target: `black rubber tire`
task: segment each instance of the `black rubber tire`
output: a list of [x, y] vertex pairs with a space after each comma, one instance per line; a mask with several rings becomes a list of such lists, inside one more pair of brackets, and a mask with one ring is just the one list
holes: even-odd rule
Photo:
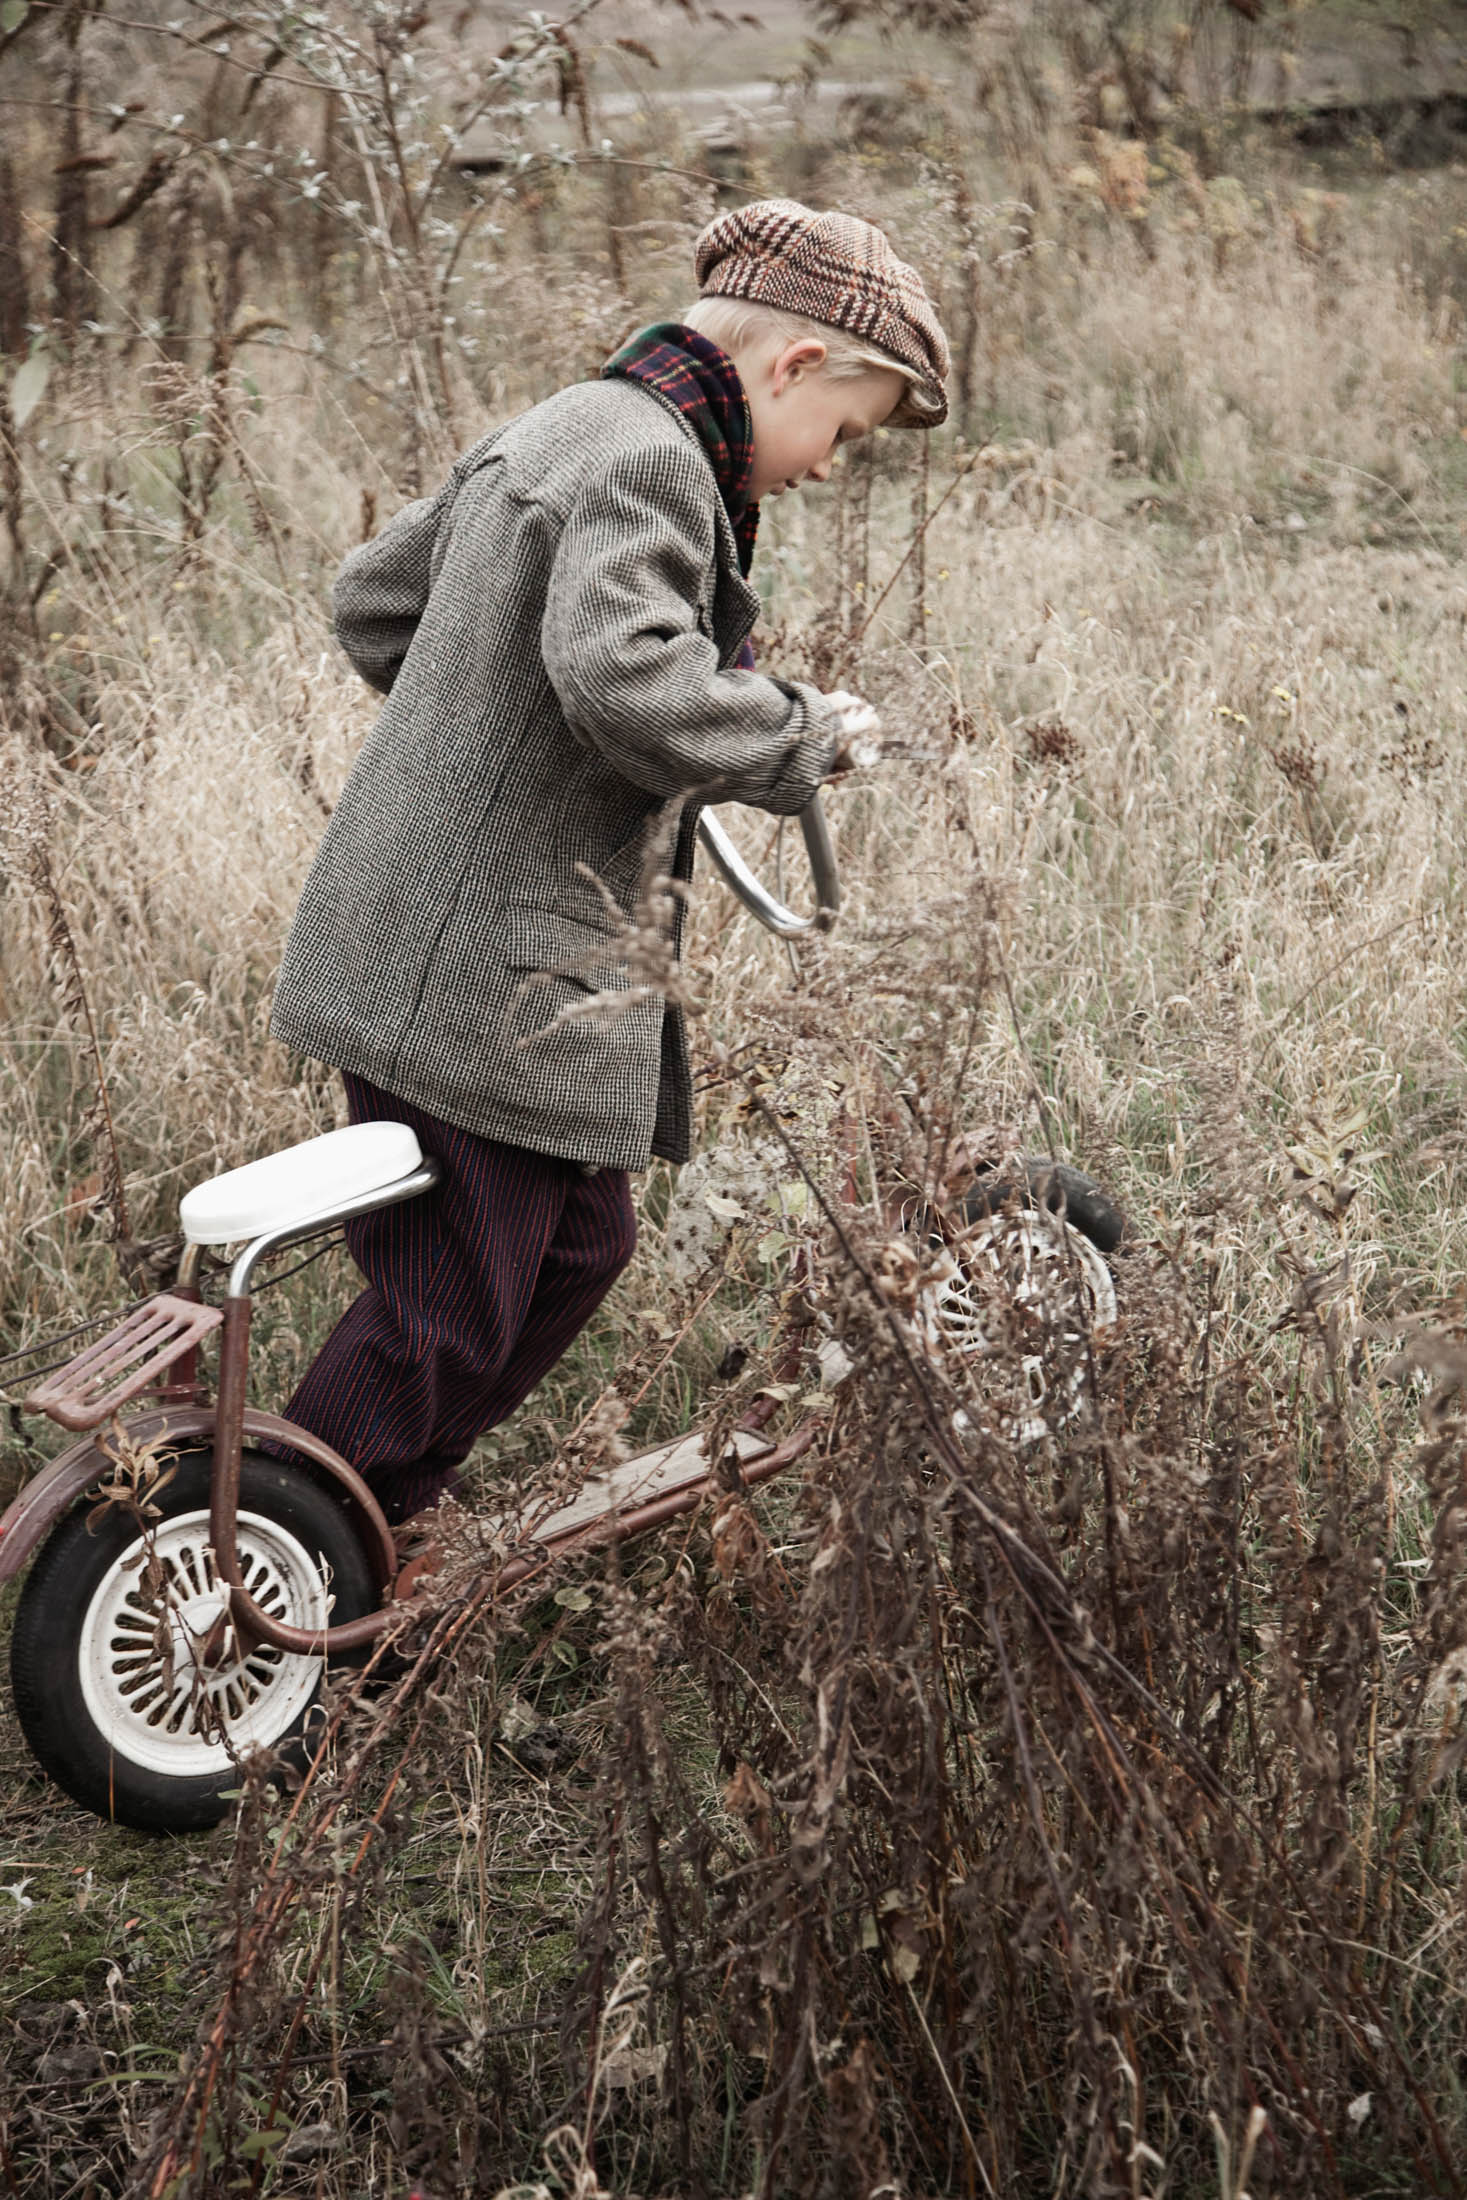
[[[136, 1518], [117, 1506], [91, 1525], [92, 1500], [85, 1499], [55, 1527], [29, 1570], [16, 1611], [11, 1650], [12, 1685], [20, 1724], [38, 1762], [73, 1799], [100, 1817], [146, 1831], [189, 1832], [213, 1826], [232, 1808], [223, 1795], [239, 1787], [239, 1771], [232, 1763], [218, 1772], [178, 1778], [131, 1759], [113, 1748], [91, 1714], [81, 1680], [81, 1645], [89, 1609], [118, 1558], [143, 1544]], [[345, 1508], [303, 1472], [258, 1453], [245, 1452], [241, 1478], [241, 1510], [262, 1516], [287, 1532], [329, 1571], [334, 1624], [373, 1610], [380, 1599], [372, 1569]], [[210, 1459], [206, 1452], [179, 1456], [173, 1478], [157, 1500], [162, 1518], [155, 1525], [208, 1506]], [[320, 1699], [318, 1687], [281, 1733], [262, 1736], [257, 1744], [298, 1765], [308, 1760], [305, 1732]]]
[[1105, 1256], [1120, 1250], [1127, 1235], [1127, 1219], [1096, 1181], [1069, 1165], [1030, 1158], [1014, 1169], [1002, 1169], [977, 1177], [958, 1205], [964, 1221], [976, 1221], [986, 1214], [999, 1212], [1010, 1200], [1017, 1200], [1021, 1206], [1042, 1207], [1062, 1216]]

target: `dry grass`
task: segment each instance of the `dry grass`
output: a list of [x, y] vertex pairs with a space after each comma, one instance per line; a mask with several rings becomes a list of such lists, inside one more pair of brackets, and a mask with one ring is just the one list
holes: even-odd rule
[[[883, 215], [973, 338], [966, 419], [934, 442], [923, 557], [909, 560], [918, 476], [899, 437], [767, 517], [765, 661], [873, 695], [890, 735], [883, 763], [830, 795], [849, 907], [830, 946], [788, 957], [705, 879], [692, 912], [708, 1163], [645, 1180], [641, 1253], [601, 1320], [516, 1422], [480, 1447], [483, 1487], [543, 1460], [612, 1382], [649, 1439], [727, 1411], [765, 1378], [801, 1252], [860, 1367], [809, 1475], [517, 1614], [468, 1628], [439, 1687], [351, 1717], [281, 1878], [270, 1803], [180, 1855], [77, 1823], [4, 1738], [8, 1844], [0, 1874], [0, 1998], [21, 2083], [0, 2112], [0, 2174], [16, 2192], [489, 2193], [519, 2177], [575, 2192], [1411, 2193], [1459, 2189], [1461, 1423], [1384, 1376], [1405, 1324], [1458, 1336], [1463, 1266], [1462, 687], [1467, 178], [1450, 171], [1338, 193], [1264, 158], [1232, 192], [1163, 156], [1127, 215], [1105, 142], [1036, 145], [1018, 168], [954, 167], [950, 118], [930, 109], [924, 145], [752, 176]], [[323, 607], [332, 564], [451, 444], [593, 363], [636, 318], [677, 305], [704, 185], [637, 175], [609, 246], [605, 176], [545, 176], [511, 208], [465, 308], [478, 344], [440, 370], [399, 341], [413, 252], [320, 261], [298, 202], [230, 310], [287, 324], [220, 355], [201, 267], [232, 232], [222, 196], [191, 234], [192, 345], [148, 335], [80, 343], [17, 438], [6, 655], [7, 786], [45, 793], [53, 868], [100, 1026], [135, 1233], [164, 1232], [186, 1183], [338, 1119], [333, 1085], [268, 1042], [269, 988], [302, 874], [373, 708], [329, 646]], [[1139, 1223], [1122, 1345], [1097, 1375], [1095, 1420], [1035, 1461], [951, 1434], [963, 1371], [911, 1367], [881, 1188], [922, 1182], [944, 1125], [1057, 1144], [1118, 1191]], [[8, 856], [0, 956], [0, 1310], [19, 1341], [118, 1295], [101, 1229], [90, 1077], [49, 968], [45, 912]], [[349, 1285], [320, 1271], [262, 1328], [259, 1392], [280, 1397]], [[761, 1105], [790, 1130], [818, 1188], [855, 1176], [840, 1247]], [[102, 312], [127, 325], [127, 230], [97, 245]], [[548, 1721], [563, 1738], [530, 1777], [505, 1741]], [[713, 1224], [703, 1195], [724, 1179], [748, 1220]], [[754, 1356], [732, 1393], [714, 1370], [732, 1340]]]

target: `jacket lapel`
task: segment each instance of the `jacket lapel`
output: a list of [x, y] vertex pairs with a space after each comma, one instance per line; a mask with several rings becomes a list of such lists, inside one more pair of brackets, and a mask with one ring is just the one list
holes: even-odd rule
[[761, 609], [761, 598], [741, 574], [732, 524], [700, 437], [678, 406], [648, 381], [632, 383], [659, 404], [698, 451], [714, 483], [715, 527], [715, 591], [711, 612], [713, 635], [722, 666], [730, 663], [752, 631]]
[[716, 510], [716, 583], [712, 611], [713, 637], [718, 648], [721, 664], [727, 664], [735, 657], [756, 623], [762, 600], [740, 571], [734, 534], [720, 497]]

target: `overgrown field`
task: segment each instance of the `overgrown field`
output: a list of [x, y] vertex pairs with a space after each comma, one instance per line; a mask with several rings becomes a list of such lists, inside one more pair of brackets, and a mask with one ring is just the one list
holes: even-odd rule
[[[0, 1709], [0, 2190], [35, 2195], [858, 2194], [1413, 2195], [1464, 2190], [1463, 1770], [1467, 1701], [1466, 757], [1467, 169], [1396, 173], [1368, 151], [1321, 171], [1237, 124], [1029, 96], [1064, 44], [989, 52], [924, 29], [883, 50], [905, 93], [827, 128], [754, 141], [719, 179], [665, 107], [602, 147], [594, 95], [640, 70], [671, 18], [603, 5], [522, 35], [485, 94], [509, 141], [548, 127], [513, 103], [564, 89], [567, 157], [463, 179], [442, 156], [504, 25], [251, 11], [146, 30], [7, 10], [0, 239], [3, 869], [0, 873], [0, 1351], [124, 1299], [114, 1240], [164, 1238], [190, 1182], [345, 1119], [332, 1077], [268, 1040], [270, 988], [301, 880], [374, 705], [329, 641], [334, 564], [489, 425], [596, 365], [631, 328], [688, 302], [691, 239], [718, 203], [779, 190], [880, 218], [938, 295], [956, 350], [954, 420], [929, 442], [887, 433], [762, 523], [763, 664], [871, 696], [886, 728], [881, 761], [828, 793], [847, 902], [829, 940], [786, 950], [701, 874], [691, 918], [702, 1158], [641, 1181], [641, 1248], [602, 1316], [520, 1416], [480, 1444], [447, 1578], [403, 1679], [340, 1712], [332, 1752], [298, 1796], [246, 1786], [237, 1825], [170, 1843], [94, 1825], [43, 1784]], [[916, 1316], [927, 1242], [902, 1216], [952, 1208], [966, 1164], [1019, 1150], [1078, 1162], [1127, 1208], [1117, 1324], [1097, 1342], [1035, 1339], [998, 1289], [991, 1364], [949, 1352]], [[742, 1412], [773, 1383], [782, 1427], [821, 1430], [797, 1471], [497, 1605], [485, 1518], [511, 1487]], [[280, 1402], [352, 1287], [339, 1255], [262, 1302], [255, 1395]], [[1053, 1360], [1041, 1431], [1013, 1403], [1034, 1350]], [[95, 1026], [124, 1181], [112, 1182], [86, 1018]], [[727, 817], [773, 875], [772, 820]], [[7, 1497], [32, 1465], [16, 1435], [0, 1468]]]

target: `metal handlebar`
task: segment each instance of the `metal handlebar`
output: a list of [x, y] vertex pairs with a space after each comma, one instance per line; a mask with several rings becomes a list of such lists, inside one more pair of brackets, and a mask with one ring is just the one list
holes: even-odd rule
[[818, 907], [812, 916], [800, 916], [777, 899], [749, 869], [720, 821], [705, 810], [699, 821], [699, 838], [726, 883], [762, 925], [781, 938], [795, 937], [815, 930], [828, 931], [835, 923], [840, 904], [839, 876], [835, 853], [818, 794], [798, 816], [814, 881]]

